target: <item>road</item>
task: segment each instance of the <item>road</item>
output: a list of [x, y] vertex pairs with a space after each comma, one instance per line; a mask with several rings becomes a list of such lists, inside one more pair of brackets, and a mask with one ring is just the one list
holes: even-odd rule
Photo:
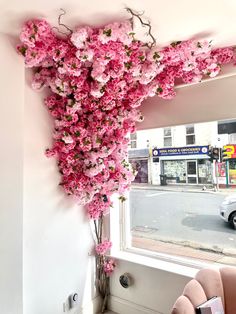
[[130, 204], [131, 216], [131, 228], [134, 235], [141, 236], [152, 239], [156, 239], [178, 243], [183, 242], [188, 244], [193, 247], [202, 247], [211, 248], [217, 251], [227, 248], [236, 250], [236, 231], [230, 228], [219, 216], [219, 206], [225, 196], [223, 193], [210, 193], [206, 192], [202, 193], [190, 192], [166, 191], [136, 189], [134, 188], [131, 192]]

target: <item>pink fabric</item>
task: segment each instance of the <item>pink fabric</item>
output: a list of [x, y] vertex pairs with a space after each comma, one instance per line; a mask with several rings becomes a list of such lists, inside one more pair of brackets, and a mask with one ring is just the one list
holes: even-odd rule
[[202, 269], [196, 274], [195, 279], [192, 279], [185, 287], [182, 295], [176, 301], [172, 309], [171, 314], [195, 314], [195, 307], [200, 304], [204, 302], [214, 296], [220, 296], [225, 310], [225, 314], [236, 314], [236, 267], [224, 267], [219, 270], [211, 269]]
[[228, 314], [236, 314], [236, 267], [227, 267], [229, 268], [224, 268], [220, 269], [220, 272], [223, 285], [224, 289], [225, 301], [225, 313]]

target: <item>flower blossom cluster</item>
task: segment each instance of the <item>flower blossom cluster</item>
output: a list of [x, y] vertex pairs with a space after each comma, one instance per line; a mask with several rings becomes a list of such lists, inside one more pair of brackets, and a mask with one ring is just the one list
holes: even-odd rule
[[105, 261], [103, 265], [103, 269], [107, 276], [110, 276], [113, 272], [116, 265], [114, 260], [112, 259], [109, 259], [105, 260]]
[[[233, 48], [224, 48], [212, 49], [211, 42], [190, 40], [181, 42], [175, 42], [161, 50], [155, 46], [150, 49], [141, 41], [134, 39], [134, 33], [130, 21], [112, 23], [100, 28], [84, 27], [77, 28], [69, 37], [59, 37], [45, 20], [35, 20], [25, 22], [20, 36], [21, 44], [17, 48], [19, 53], [24, 56], [26, 66], [35, 68], [35, 72], [32, 85], [34, 89], [40, 90], [46, 86], [51, 90], [51, 94], [45, 99], [45, 103], [54, 121], [53, 146], [45, 152], [47, 156], [53, 156], [57, 159], [61, 178], [60, 184], [68, 195], [72, 195], [82, 204], [87, 204], [88, 214], [91, 219], [98, 219], [108, 212], [111, 205], [111, 195], [115, 192], [123, 195], [134, 178], [134, 172], [127, 160], [128, 143], [127, 134], [135, 132], [135, 124], [143, 119], [141, 113], [138, 108], [145, 98], [156, 95], [165, 99], [172, 99], [175, 95], [174, 85], [180, 81], [187, 83], [200, 81], [203, 76], [214, 77], [219, 73], [222, 65], [234, 61], [235, 57]], [[107, 269], [112, 266], [107, 265]]]
[[97, 244], [95, 249], [97, 254], [100, 255], [105, 255], [108, 250], [112, 247], [112, 243], [110, 241], [106, 240], [105, 240], [99, 244]]

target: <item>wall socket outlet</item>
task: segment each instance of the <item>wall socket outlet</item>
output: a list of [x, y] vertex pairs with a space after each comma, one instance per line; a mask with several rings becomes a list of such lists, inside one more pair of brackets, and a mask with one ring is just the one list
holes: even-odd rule
[[75, 293], [71, 294], [68, 298], [69, 304], [69, 308], [71, 309], [77, 306], [78, 304], [78, 300], [79, 302], [78, 297], [78, 293]]
[[74, 293], [70, 295], [69, 295], [65, 302], [63, 304], [63, 311], [64, 313], [69, 311], [74, 308], [77, 307], [79, 302], [78, 293]]

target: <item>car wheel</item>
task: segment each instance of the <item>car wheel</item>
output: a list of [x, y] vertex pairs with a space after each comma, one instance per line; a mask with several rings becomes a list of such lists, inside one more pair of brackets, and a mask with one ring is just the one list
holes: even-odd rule
[[232, 228], [236, 229], [236, 212], [234, 212], [230, 217], [230, 221], [229, 221]]

